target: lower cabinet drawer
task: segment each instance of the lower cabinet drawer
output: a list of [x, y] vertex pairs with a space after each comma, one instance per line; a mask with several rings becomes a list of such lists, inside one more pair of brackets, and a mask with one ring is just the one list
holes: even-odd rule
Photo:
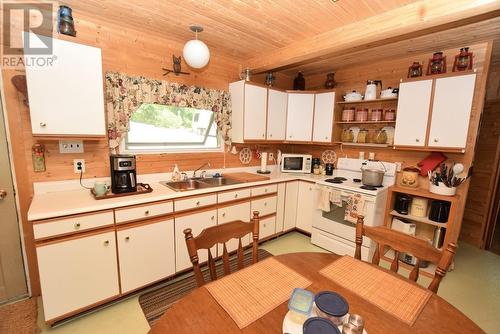
[[119, 259], [120, 276], [122, 293], [128, 292], [172, 275], [175, 273], [174, 225], [174, 219], [166, 219], [154, 223], [123, 229], [117, 231], [117, 239]]
[[93, 214], [80, 215], [70, 216], [59, 219], [54, 219], [43, 221], [33, 223], [34, 235], [35, 240], [40, 239], [44, 239], [60, 235], [75, 233], [87, 230], [110, 226], [114, 224], [113, 211], [106, 211]]
[[[239, 220], [246, 222], [250, 222], [250, 214], [251, 206], [250, 201], [218, 208], [218, 225], [224, 224], [232, 221]], [[238, 247], [239, 243], [239, 239], [231, 239], [226, 243], [226, 247], [229, 252], [235, 251]], [[248, 245], [250, 241], [251, 233], [241, 239], [243, 247]], [[222, 255], [223, 250], [223, 246], [219, 244], [218, 249], [218, 256]]]
[[251, 189], [251, 193], [252, 197], [270, 194], [272, 193], [276, 193], [278, 189], [278, 185], [276, 184], [270, 184], [270, 185], [255, 187]]
[[276, 212], [277, 201], [277, 197], [276, 196], [272, 196], [270, 197], [266, 197], [254, 200], [252, 200], [251, 205], [251, 209], [252, 213], [255, 211], [259, 211], [259, 215], [260, 217], [271, 214]]
[[213, 205], [217, 203], [217, 194], [209, 194], [211, 195], [202, 196], [190, 197], [185, 199], [175, 200], [174, 204], [175, 212], [190, 210], [200, 208], [206, 206]]
[[218, 201], [219, 205], [221, 203], [238, 200], [250, 197], [251, 196], [251, 192], [250, 188], [246, 188], [244, 189], [238, 189], [238, 190], [222, 192], [218, 193]]
[[275, 234], [276, 230], [276, 216], [272, 216], [264, 219], [259, 220], [259, 240], [270, 236]]
[[166, 201], [168, 202], [157, 203], [146, 205], [140, 205], [132, 207], [124, 208], [115, 210], [115, 219], [117, 224], [126, 222], [133, 221], [150, 218], [157, 216], [165, 215], [173, 213], [173, 201]]
[[36, 248], [43, 304], [45, 320], [48, 322], [56, 320], [62, 316], [116, 296], [119, 294], [118, 274], [115, 235], [114, 230], [104, 233], [96, 234], [37, 245]]

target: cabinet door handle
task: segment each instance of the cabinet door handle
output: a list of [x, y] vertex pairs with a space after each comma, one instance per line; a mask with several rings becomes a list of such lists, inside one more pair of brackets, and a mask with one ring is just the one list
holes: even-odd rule
[[328, 140], [328, 136], [325, 136], [325, 140]]
[[269, 137], [272, 137], [272, 134], [269, 134]]
[[417, 142], [421, 142], [420, 141], [418, 138], [414, 140]]
[[290, 135], [289, 138], [292, 138], [292, 135]]
[[262, 134], [263, 139], [265, 136], [265, 134]]
[[196, 206], [199, 206], [200, 205], [200, 201], [197, 201], [196, 204]]
[[127, 235], [125, 238], [125, 242], [126, 240], [128, 242], [130, 239], [129, 235], [128, 237]]
[[267, 202], [264, 202], [264, 206], [267, 206]]
[[235, 194], [234, 198], [238, 198], [238, 194]]
[[46, 123], [44, 122], [40, 122], [40, 126], [42, 127], [46, 127]]
[[435, 144], [436, 143], [439, 141], [436, 137], [434, 140]]
[[225, 217], [226, 215], [226, 213], [222, 213], [222, 217]]
[[211, 216], [211, 217], [212, 222], [215, 218], [214, 216]]
[[104, 242], [104, 246], [108, 246], [109, 244], [109, 240], [105, 240]]
[[266, 194], [268, 191], [267, 187], [264, 191]]
[[74, 227], [76, 230], [80, 228], [81, 226], [81, 224], [80, 223], [76, 223], [75, 222]]
[[310, 187], [309, 190], [312, 191], [312, 187]]
[[144, 213], [146, 216], [150, 214], [150, 211], [148, 210], [147, 209]]

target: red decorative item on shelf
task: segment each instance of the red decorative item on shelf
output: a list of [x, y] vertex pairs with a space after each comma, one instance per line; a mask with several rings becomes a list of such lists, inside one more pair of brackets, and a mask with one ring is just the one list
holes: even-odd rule
[[429, 61], [426, 75], [439, 74], [446, 73], [446, 56], [443, 56], [443, 52], [435, 52], [432, 57]]
[[460, 53], [459, 54], [455, 56], [455, 58], [453, 66], [453, 72], [460, 71], [471, 70], [473, 66], [473, 53], [469, 51], [469, 47], [465, 47], [460, 49]]
[[447, 158], [443, 153], [439, 152], [433, 152], [425, 158], [416, 165], [420, 168], [420, 175], [423, 176], [427, 176], [428, 171], [432, 171], [439, 166], [442, 162], [446, 160]]
[[408, 72], [407, 78], [419, 77], [422, 76], [422, 64], [421, 64], [418, 62], [413, 62], [413, 64], [409, 67]]

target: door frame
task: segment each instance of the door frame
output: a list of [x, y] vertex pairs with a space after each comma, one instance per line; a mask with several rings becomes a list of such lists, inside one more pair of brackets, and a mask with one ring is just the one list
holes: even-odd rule
[[32, 296], [31, 282], [27, 256], [23, 226], [22, 221], [22, 216], [20, 208], [19, 196], [16, 172], [14, 166], [12, 145], [10, 140], [11, 136], [10, 132], [8, 115], [6, 106], [3, 76], [3, 72], [0, 72], [0, 116], [3, 120], [5, 131], [6, 140], [11, 176], [14, 189], [14, 195], [17, 218], [17, 222], [21, 246], [21, 252], [27, 289], [28, 296]]

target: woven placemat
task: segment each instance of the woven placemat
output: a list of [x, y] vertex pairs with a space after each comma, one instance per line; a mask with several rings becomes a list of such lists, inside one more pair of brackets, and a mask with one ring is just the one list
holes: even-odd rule
[[418, 316], [425, 306], [432, 294], [430, 291], [417, 286], [383, 271], [367, 263], [360, 261], [348, 256], [344, 256], [321, 270], [319, 273], [356, 294], [411, 326], [413, 325]]
[[285, 301], [289, 299], [294, 288], [304, 288], [310, 285], [311, 282], [285, 265], [273, 258], [268, 258], [260, 262], [221, 279], [210, 283], [205, 286], [214, 298], [235, 322], [240, 329], [242, 329], [263, 316], [277, 307]]

